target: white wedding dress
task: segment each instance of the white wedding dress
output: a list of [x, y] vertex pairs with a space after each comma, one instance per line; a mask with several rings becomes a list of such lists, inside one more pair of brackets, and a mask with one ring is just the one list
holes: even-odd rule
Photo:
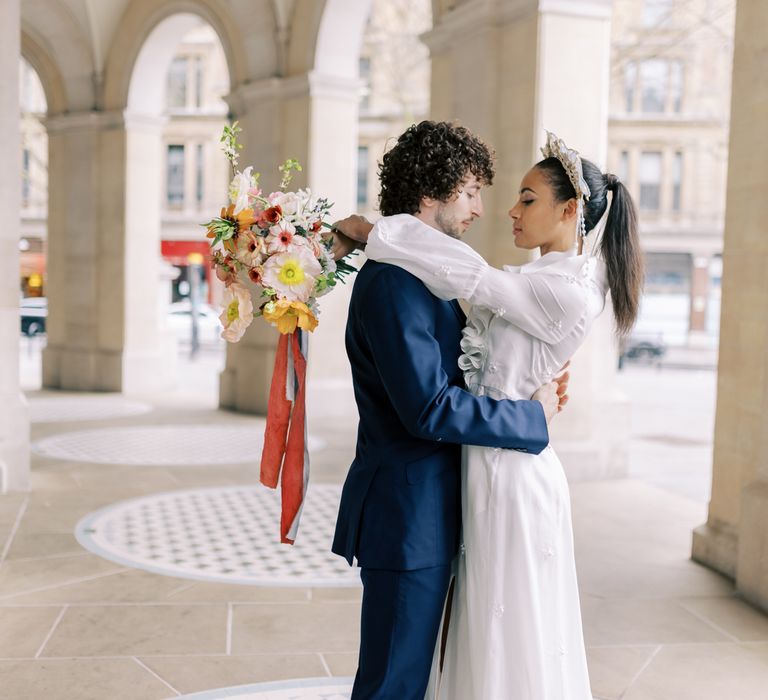
[[[434, 669], [428, 697], [443, 700], [592, 700], [583, 637], [574, 557], [569, 490], [561, 463], [550, 445], [540, 455], [465, 445], [462, 474], [463, 542], [457, 564], [456, 587], [442, 676]], [[420, 278], [434, 294], [444, 299], [463, 298], [472, 304], [461, 345], [463, 353], [459, 360], [469, 391], [496, 398], [529, 399], [538, 387], [551, 380], [580, 346], [605, 303], [608, 281], [604, 262], [596, 257], [554, 252], [520, 267], [491, 268], [475, 251], [407, 214], [380, 219], [368, 240], [366, 252], [371, 259], [400, 266]]]

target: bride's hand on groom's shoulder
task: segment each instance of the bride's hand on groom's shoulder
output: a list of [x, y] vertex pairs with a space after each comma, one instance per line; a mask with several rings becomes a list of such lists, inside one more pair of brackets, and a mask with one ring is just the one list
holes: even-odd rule
[[339, 232], [348, 238], [364, 245], [367, 241], [370, 233], [374, 225], [361, 215], [354, 214], [335, 222], [332, 226], [333, 232]]
[[362, 245], [358, 242], [337, 231], [332, 231], [332, 244], [331, 253], [335, 261], [339, 261], [341, 259], [357, 250], [364, 249], [364, 245]]

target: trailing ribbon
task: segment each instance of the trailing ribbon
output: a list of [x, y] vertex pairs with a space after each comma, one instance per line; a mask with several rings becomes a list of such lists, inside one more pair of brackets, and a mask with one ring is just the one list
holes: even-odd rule
[[270, 391], [260, 473], [261, 484], [275, 489], [280, 481], [282, 502], [280, 533], [282, 543], [293, 544], [297, 533], [309, 476], [309, 458], [307, 446], [306, 417], [306, 372], [307, 368], [305, 340], [299, 330], [290, 334], [281, 334], [278, 344]]

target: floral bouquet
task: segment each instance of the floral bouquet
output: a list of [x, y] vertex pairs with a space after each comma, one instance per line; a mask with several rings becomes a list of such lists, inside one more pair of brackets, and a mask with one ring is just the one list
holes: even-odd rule
[[[260, 480], [271, 488], [276, 488], [282, 472], [281, 488], [282, 494], [281, 542], [294, 544], [309, 475], [305, 413], [307, 337], [302, 331], [314, 331], [318, 324], [318, 299], [357, 268], [342, 260], [335, 262], [331, 252], [333, 241], [327, 233], [332, 227], [325, 221], [333, 204], [325, 198], [316, 197], [308, 190], [286, 191], [294, 172], [302, 169], [298, 161], [289, 158], [279, 169], [282, 175], [279, 191], [265, 195], [259, 186], [259, 176], [250, 166], [241, 171], [236, 170], [242, 144], [238, 143], [239, 125], [225, 126], [221, 139], [224, 152], [232, 165], [233, 177], [229, 189], [229, 205], [221, 209], [220, 215], [205, 224], [211, 247], [211, 263], [218, 277], [226, 286], [220, 319], [224, 329], [221, 336], [230, 343], [239, 341], [255, 316], [262, 316], [280, 332], [269, 398]], [[246, 285], [246, 279], [253, 283], [254, 293]]]

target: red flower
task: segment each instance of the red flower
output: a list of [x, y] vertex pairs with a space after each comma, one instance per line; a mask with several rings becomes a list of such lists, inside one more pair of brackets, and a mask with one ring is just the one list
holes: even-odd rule
[[282, 209], [280, 205], [276, 205], [266, 209], [263, 213], [263, 219], [272, 225], [278, 223], [282, 216]]
[[261, 285], [262, 283], [262, 267], [255, 267], [248, 270], [248, 275], [250, 279], [253, 283]]

